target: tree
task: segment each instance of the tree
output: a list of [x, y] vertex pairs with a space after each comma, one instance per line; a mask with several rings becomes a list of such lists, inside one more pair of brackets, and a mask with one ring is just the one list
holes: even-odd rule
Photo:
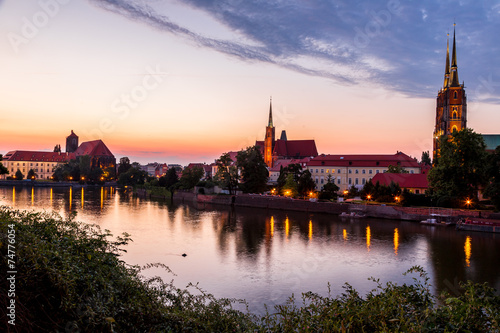
[[159, 180], [159, 186], [166, 187], [164, 188], [171, 189], [177, 182], [178, 184], [179, 179], [176, 170], [173, 168], [169, 168], [164, 176], [160, 177]]
[[142, 185], [144, 184], [147, 178], [147, 172], [136, 166], [132, 166], [130, 169], [125, 172], [121, 174], [118, 178], [118, 183], [122, 185], [130, 185], [128, 186]]
[[389, 165], [387, 171], [385, 172], [390, 173], [408, 173], [410, 172], [406, 170], [399, 165], [393, 166], [394, 165]]
[[477, 194], [479, 186], [486, 184], [486, 176], [485, 169], [487, 153], [486, 154], [484, 140], [481, 135], [476, 133], [471, 129], [466, 128], [459, 131], [455, 131], [448, 137], [443, 135], [439, 141], [439, 157], [434, 160], [435, 165], [428, 173], [429, 187], [434, 196], [438, 198], [450, 198], [455, 202], [464, 200], [468, 198], [477, 200]]
[[322, 190], [321, 190], [319, 198], [321, 199], [328, 200], [333, 200], [337, 199], [338, 195], [339, 188], [332, 179], [333, 178], [330, 174], [327, 178], [327, 183], [324, 185]]
[[184, 169], [182, 175], [180, 179], [180, 184], [181, 188], [188, 189], [193, 189], [203, 176], [204, 172], [203, 168], [194, 166], [196, 167], [188, 168]]
[[432, 165], [432, 162], [430, 156], [430, 152], [428, 151], [424, 151], [423, 153], [422, 151], [421, 163], [428, 165]]
[[91, 157], [88, 155], [78, 156], [78, 165], [80, 173], [80, 177], [84, 177], [88, 179], [90, 175], [91, 169]]
[[229, 153], [224, 153], [216, 162], [217, 167], [217, 171], [214, 177], [215, 182], [223, 188], [227, 188], [230, 194], [234, 194], [234, 190], [235, 190], [238, 184], [238, 170], [230, 156]]
[[22, 180], [24, 177], [23, 173], [18, 169], [15, 174], [15, 179], [18, 180]]
[[61, 150], [61, 146], [59, 144], [55, 145], [53, 152], [54, 151], [55, 152], [59, 152], [60, 154]]
[[9, 173], [8, 169], [4, 166], [3, 165], [1, 162], [3, 160], [3, 156], [4, 155], [0, 154], [0, 175], [4, 174], [8, 174]]
[[[297, 190], [299, 195], [304, 197], [308, 196], [310, 192], [314, 192], [316, 188], [316, 184], [312, 178], [312, 176], [309, 170], [304, 170], [301, 174], [298, 180], [297, 185]], [[331, 181], [331, 177], [329, 174], [329, 178]], [[335, 184], [332, 185], [336, 186]]]
[[283, 195], [291, 197], [295, 197], [297, 194], [297, 184], [294, 178], [294, 175], [290, 173], [286, 178], [284, 186], [283, 186], [281, 191]]
[[121, 157], [120, 160], [118, 168], [118, 176], [119, 176], [123, 173], [128, 171], [132, 166], [128, 157]]
[[27, 179], [32, 179], [32, 180], [36, 178], [37, 176], [37, 175], [33, 169], [30, 169], [28, 172]]
[[237, 166], [241, 171], [241, 182], [240, 186], [244, 193], [261, 193], [267, 190], [267, 184], [269, 173], [261, 153], [257, 146], [253, 146], [239, 152], [236, 157], [237, 161]]
[[500, 210], [500, 146], [498, 146], [492, 154], [487, 157], [487, 162], [486, 173], [489, 180], [488, 184], [484, 191], [484, 195], [489, 198], [495, 207], [496, 211]]
[[280, 175], [278, 178], [277, 182], [277, 186], [280, 190], [283, 187], [286, 181], [288, 174], [292, 174], [296, 183], [299, 179], [302, 172], [302, 167], [299, 163], [295, 163], [293, 164], [289, 164], [288, 166], [280, 168]]

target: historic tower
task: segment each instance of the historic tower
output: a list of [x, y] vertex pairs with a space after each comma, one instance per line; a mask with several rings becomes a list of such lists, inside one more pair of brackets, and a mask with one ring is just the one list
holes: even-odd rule
[[79, 137], [71, 130], [71, 134], [66, 138], [66, 151], [67, 153], [71, 153], [76, 151], [78, 147], [78, 141]]
[[464, 84], [460, 84], [458, 76], [457, 60], [455, 36], [455, 30], [454, 28], [451, 64], [450, 68], [449, 45], [449, 39], [447, 42], [447, 46], [445, 72], [444, 83], [443, 87], [438, 93], [437, 99], [436, 118], [435, 128], [433, 138], [433, 159], [439, 158], [439, 138], [443, 135], [450, 135], [454, 130], [459, 131], [466, 127], [467, 113], [467, 98], [465, 93]]
[[273, 126], [272, 113], [272, 99], [270, 100], [269, 119], [266, 129], [264, 144], [264, 161], [270, 169], [273, 165], [273, 151], [275, 144], [275, 127]]

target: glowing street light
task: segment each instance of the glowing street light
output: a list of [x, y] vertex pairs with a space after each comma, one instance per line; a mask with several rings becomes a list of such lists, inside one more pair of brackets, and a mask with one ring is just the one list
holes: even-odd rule
[[470, 206], [472, 202], [469, 198], [467, 198], [465, 203], [466, 203], [467, 208], [470, 208]]
[[399, 202], [400, 201], [400, 197], [398, 196], [396, 196], [395, 199], [396, 202]]
[[371, 199], [371, 195], [367, 195], [367, 200], [369, 201]]

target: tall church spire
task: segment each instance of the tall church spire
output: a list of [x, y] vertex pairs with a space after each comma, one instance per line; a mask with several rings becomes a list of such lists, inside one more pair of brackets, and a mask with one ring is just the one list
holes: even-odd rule
[[453, 43], [452, 58], [451, 71], [450, 86], [455, 87], [459, 86], [458, 72], [456, 56], [456, 50], [455, 31], [455, 27], [454, 29]]
[[445, 73], [444, 84], [444, 88], [448, 87], [449, 85], [450, 73], [450, 69], [449, 50], [449, 33], [446, 35], [448, 36], [447, 41], [447, 47], [446, 58]]
[[270, 102], [269, 117], [268, 127], [273, 127], [272, 112], [272, 97], [270, 97]]

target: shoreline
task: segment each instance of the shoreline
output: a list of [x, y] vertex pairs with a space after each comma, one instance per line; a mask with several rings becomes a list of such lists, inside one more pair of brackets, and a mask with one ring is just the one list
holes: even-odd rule
[[62, 182], [42, 181], [20, 180], [22, 181], [16, 180], [0, 180], [0, 187], [22, 186], [25, 187], [58, 187], [56, 188], [65, 187], [70, 187], [77, 188], [88, 187], [103, 186], [107, 187], [111, 186], [115, 186], [118, 184], [115, 182], [107, 182], [102, 185], [94, 184], [81, 184], [78, 182]]

